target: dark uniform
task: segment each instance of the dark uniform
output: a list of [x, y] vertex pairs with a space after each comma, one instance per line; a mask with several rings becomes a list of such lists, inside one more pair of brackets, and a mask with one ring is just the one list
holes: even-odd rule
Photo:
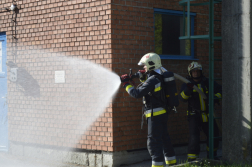
[[148, 125], [148, 129], [147, 144], [148, 150], [152, 158], [152, 167], [163, 167], [164, 157], [167, 164], [171, 165], [176, 164], [176, 159], [174, 150], [172, 145], [170, 139], [167, 129], [168, 112], [165, 108], [161, 102], [161, 92], [162, 88], [160, 79], [161, 75], [151, 70], [151, 74], [148, 75], [148, 79], [139, 87], [135, 88], [131, 85], [129, 83], [124, 85], [124, 87], [131, 96], [135, 98], [143, 98], [146, 103], [145, 108], [145, 116], [147, 120]]
[[[189, 135], [188, 155], [188, 159], [189, 161], [194, 160], [199, 156], [200, 150], [200, 130], [202, 129], [205, 134], [207, 137], [207, 151], [209, 151], [208, 147], [209, 143], [209, 131], [208, 114], [209, 116], [208, 100], [204, 100], [203, 98], [196, 90], [192, 89], [188, 89], [187, 85], [184, 83], [182, 86], [180, 95], [179, 96], [182, 101], [187, 102], [188, 102], [188, 111], [187, 111], [189, 126]], [[206, 94], [207, 98], [208, 97], [209, 83], [208, 85], [209, 81], [206, 77], [202, 77], [201, 81], [197, 83], [192, 79], [189, 79], [191, 83], [195, 84], [202, 92]], [[222, 88], [220, 85], [215, 82], [214, 83], [214, 95], [219, 98], [221, 98]], [[218, 143], [218, 139], [214, 139], [214, 154], [216, 157], [217, 153]], [[218, 128], [216, 123], [214, 120], [214, 136], [218, 136]]]

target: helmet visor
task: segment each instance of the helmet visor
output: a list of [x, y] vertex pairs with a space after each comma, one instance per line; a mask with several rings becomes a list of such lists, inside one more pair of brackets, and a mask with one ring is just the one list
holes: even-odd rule
[[139, 62], [138, 65], [140, 66], [144, 66], [145, 64], [141, 62]]

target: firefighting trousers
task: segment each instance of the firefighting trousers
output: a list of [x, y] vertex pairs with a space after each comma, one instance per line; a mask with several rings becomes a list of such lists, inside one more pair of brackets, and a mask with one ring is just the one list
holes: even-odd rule
[[[209, 145], [209, 122], [203, 122], [202, 119], [201, 115], [197, 113], [197, 114], [188, 116], [189, 128], [189, 135], [188, 154], [188, 159], [196, 159], [198, 156], [200, 152], [200, 130], [202, 130], [207, 137], [207, 149]], [[219, 145], [219, 141], [218, 139], [214, 139], [214, 153], [216, 156], [218, 145]], [[217, 137], [218, 135], [218, 128], [216, 123], [214, 120], [214, 137]]]
[[147, 118], [148, 127], [147, 146], [149, 153], [152, 158], [152, 166], [160, 165], [158, 164], [163, 164], [163, 163], [165, 157], [165, 159], [166, 164], [176, 164], [176, 159], [174, 150], [169, 136], [167, 127], [168, 115], [167, 113], [156, 116], [153, 116], [152, 120], [151, 117]]

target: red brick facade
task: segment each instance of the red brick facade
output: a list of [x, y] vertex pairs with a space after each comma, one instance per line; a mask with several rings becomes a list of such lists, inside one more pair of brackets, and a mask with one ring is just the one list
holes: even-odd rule
[[[23, 95], [13, 82], [8, 81], [9, 133], [10, 141], [26, 142], [34, 144], [70, 147], [92, 150], [113, 151], [119, 151], [146, 148], [146, 124], [143, 130], [140, 129], [141, 117], [141, 100], [131, 98], [124, 89], [120, 88], [114, 100], [105, 111], [87, 131], [85, 135], [75, 129], [69, 129], [69, 134], [54, 136], [54, 132], [58, 129], [76, 121], [86, 121], [81, 113], [82, 109], [80, 105], [78, 110], [80, 114], [70, 118], [66, 116], [70, 112], [71, 101], [64, 101], [63, 96], [80, 92], [85, 93], [81, 86], [85, 83], [76, 81], [79, 88], [63, 87], [53, 84], [54, 71], [64, 68], [58, 60], [52, 57], [59, 52], [65, 56], [75, 56], [81, 59], [85, 59], [98, 64], [120, 75], [128, 72], [131, 67], [135, 73], [139, 68], [138, 62], [145, 53], [154, 52], [154, 8], [182, 11], [183, 7], [179, 6], [178, 0], [97, 0], [17, 0], [19, 11], [16, 24], [12, 23], [13, 12], [3, 12], [5, 7], [11, 6], [12, 0], [1, 0], [0, 5], [2, 12], [0, 16], [0, 32], [6, 32], [7, 37], [8, 51], [7, 59], [15, 62], [18, 66], [23, 68], [39, 83], [41, 97], [33, 99], [33, 104], [29, 104], [31, 97]], [[179, 113], [170, 115], [168, 127], [171, 138], [173, 144], [187, 144], [188, 134], [186, 115], [186, 104], [181, 103], [177, 109]], [[201, 35], [208, 34], [208, 6], [191, 7], [191, 12], [195, 12], [195, 35]], [[208, 77], [208, 40], [195, 40], [195, 56], [203, 65], [204, 73]], [[187, 76], [187, 67], [191, 60], [162, 60], [163, 66], [169, 70], [183, 76]], [[15, 26], [17, 40], [16, 55], [12, 54], [11, 46], [15, 46], [12, 37]], [[20, 138], [18, 133], [26, 133], [26, 129], [32, 131], [30, 141]], [[221, 58], [221, 42], [217, 42], [215, 46], [215, 58]], [[215, 67], [215, 77], [221, 78], [221, 62], [216, 62]], [[220, 20], [221, 14], [221, 5], [215, 5], [215, 11], [216, 19]], [[51, 52], [47, 54], [40, 53], [35, 55], [31, 50], [43, 49]], [[221, 29], [220, 22], [216, 22], [215, 35], [220, 36]], [[50, 99], [51, 93], [58, 92], [57, 89], [61, 89], [57, 100]], [[62, 124], [53, 124], [53, 119], [63, 119]], [[73, 143], [73, 138], [80, 138], [79, 143]], [[182, 82], [178, 81], [178, 92]], [[61, 115], [62, 110], [66, 115]], [[48, 74], [43, 73], [46, 69]]]
[[[115, 61], [113, 61], [113, 69], [117, 74], [129, 73], [129, 69], [131, 68], [136, 72], [140, 67], [136, 65], [138, 62], [145, 53], [154, 52], [154, 12], [153, 8], [169, 9], [170, 10], [183, 11], [183, 7], [179, 6], [179, 1], [153, 1], [149, 0], [145, 1], [134, 1], [114, 0], [112, 3], [112, 22], [113, 36], [112, 34], [113, 59], [115, 56]], [[141, 99], [137, 100], [130, 97], [126, 91], [121, 88], [119, 93], [113, 104], [113, 114], [114, 120], [113, 124], [114, 132], [114, 147], [115, 151], [129, 150], [133, 149], [144, 148], [146, 147], [146, 134], [147, 126], [142, 130], [140, 129], [141, 117]], [[168, 125], [169, 132], [173, 144], [185, 144], [188, 140], [188, 131], [186, 115], [187, 105], [181, 102], [179, 107], [177, 108], [178, 112], [177, 114], [171, 114]], [[208, 34], [208, 9], [207, 5], [202, 7], [191, 7], [191, 12], [197, 13], [195, 19], [195, 35], [204, 35]], [[199, 59], [203, 66], [205, 75], [208, 76], [208, 49], [209, 51], [208, 40], [195, 40], [195, 58]], [[165, 68], [178, 74], [185, 77], [187, 74], [187, 66], [192, 61], [186, 60], [162, 60], [162, 63]], [[215, 48], [215, 58], [221, 58], [221, 43], [216, 41]], [[215, 77], [221, 78], [221, 63], [217, 62], [215, 65]], [[220, 20], [221, 14], [221, 5], [215, 5], [216, 9], [215, 18]], [[216, 26], [215, 27], [216, 36], [221, 36], [220, 22], [215, 22]], [[182, 82], [176, 81], [178, 85], [177, 89], [179, 92]], [[203, 134], [201, 139], [204, 139]]]

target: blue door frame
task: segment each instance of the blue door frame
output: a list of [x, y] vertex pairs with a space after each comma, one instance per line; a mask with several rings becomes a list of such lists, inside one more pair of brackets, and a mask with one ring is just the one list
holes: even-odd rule
[[7, 94], [7, 68], [6, 64], [7, 56], [7, 49], [6, 34], [0, 32], [0, 151], [8, 151], [8, 146], [9, 148], [8, 141], [8, 118], [7, 113], [8, 113]]

